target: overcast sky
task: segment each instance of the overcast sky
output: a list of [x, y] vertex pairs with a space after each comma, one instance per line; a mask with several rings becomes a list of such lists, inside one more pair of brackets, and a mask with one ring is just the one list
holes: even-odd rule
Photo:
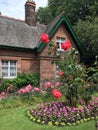
[[[24, 20], [25, 14], [24, 8], [25, 10], [24, 5], [27, 0], [0, 0], [0, 11], [2, 14], [3, 15], [16, 18]], [[47, 6], [48, 2], [48, 0], [34, 0], [36, 4], [36, 9], [40, 8], [38, 7], [43, 7]]]

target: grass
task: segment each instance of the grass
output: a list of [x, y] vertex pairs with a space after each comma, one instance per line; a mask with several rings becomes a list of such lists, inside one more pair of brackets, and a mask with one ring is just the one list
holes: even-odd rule
[[88, 122], [84, 123], [81, 123], [81, 124], [77, 126], [61, 127], [52, 126], [42, 125], [37, 124], [29, 120], [25, 115], [25, 111], [29, 108], [31, 107], [18, 107], [18, 108], [2, 109], [0, 109], [0, 130], [51, 130], [49, 129], [54, 130], [88, 130], [86, 129], [91, 130], [95, 130], [95, 122], [93, 121]]

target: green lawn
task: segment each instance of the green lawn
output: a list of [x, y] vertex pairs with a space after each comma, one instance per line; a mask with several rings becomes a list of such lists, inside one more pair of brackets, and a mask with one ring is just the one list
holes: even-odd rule
[[50, 126], [44, 125], [40, 125], [35, 123], [31, 121], [25, 116], [25, 112], [28, 108], [27, 107], [23, 108], [19, 107], [21, 108], [5, 109], [0, 109], [0, 130], [51, 130], [49, 129], [54, 130], [95, 130], [95, 122], [93, 121], [88, 122], [80, 124], [79, 126], [75, 126], [63, 127]]

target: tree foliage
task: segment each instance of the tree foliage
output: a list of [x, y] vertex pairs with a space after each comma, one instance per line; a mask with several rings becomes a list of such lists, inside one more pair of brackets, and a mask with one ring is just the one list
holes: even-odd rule
[[[44, 12], [47, 12], [47, 16], [50, 16], [48, 15], [51, 11], [51, 19], [55, 17], [63, 11], [65, 11], [66, 15], [70, 20], [73, 24], [79, 19], [85, 20], [85, 17], [88, 15], [94, 15], [98, 14], [98, 1], [96, 0], [70, 0], [72, 1], [66, 0], [48, 0], [48, 4], [47, 7], [43, 8], [39, 8], [38, 12], [43, 11], [44, 8]], [[42, 15], [43, 17], [43, 14], [40, 13], [37, 15], [41, 16]], [[49, 24], [50, 21], [47, 20]], [[44, 18], [47, 19], [47, 18], [48, 17]], [[47, 9], [48, 7], [48, 11]], [[41, 20], [40, 22], [42, 22]]]
[[90, 16], [89, 20], [88, 17], [84, 22], [83, 20], [79, 20], [75, 26], [74, 25], [75, 30], [77, 33], [81, 41], [81, 43], [83, 43], [85, 47], [86, 51], [85, 58], [86, 58], [85, 61], [90, 62], [90, 60], [93, 61], [90, 59], [95, 59], [95, 56], [98, 55], [98, 18], [94, 18], [93, 20]]
[[37, 13], [36, 18], [37, 16], [37, 21], [41, 23], [42, 24], [47, 24], [51, 21], [53, 17], [52, 16], [51, 11], [49, 7], [45, 7], [45, 8], [40, 7]]

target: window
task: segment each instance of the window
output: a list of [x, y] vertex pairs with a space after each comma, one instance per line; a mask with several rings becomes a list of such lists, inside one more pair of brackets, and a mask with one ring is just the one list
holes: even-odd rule
[[56, 38], [57, 50], [59, 51], [63, 51], [62, 47], [61, 49], [61, 44], [67, 39], [59, 37], [58, 37]]
[[3, 60], [2, 63], [2, 77], [5, 78], [15, 78], [17, 75], [17, 62], [15, 61], [11, 61]]

